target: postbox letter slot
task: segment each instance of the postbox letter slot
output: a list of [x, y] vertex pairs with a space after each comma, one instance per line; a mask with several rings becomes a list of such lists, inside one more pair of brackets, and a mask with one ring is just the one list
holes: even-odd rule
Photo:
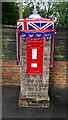
[[31, 47], [31, 45], [26, 46], [29, 47]]
[[41, 43], [28, 43], [31, 44], [43, 44]]

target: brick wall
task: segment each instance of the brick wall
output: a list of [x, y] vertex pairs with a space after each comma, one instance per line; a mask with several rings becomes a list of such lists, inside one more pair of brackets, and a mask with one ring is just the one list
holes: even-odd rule
[[[16, 65], [16, 60], [3, 60], [2, 63], [2, 84], [8, 85], [6, 84], [11, 85], [20, 85], [20, 73], [19, 75], [20, 71], [19, 73], [20, 70], [18, 65]], [[50, 69], [50, 84], [53, 85], [67, 85], [68, 87], [68, 80], [67, 82], [68, 77], [67, 74], [68, 62], [64, 61], [54, 61], [54, 67]], [[0, 79], [0, 83], [1, 85], [1, 81]]]
[[17, 64], [16, 66], [16, 61], [14, 60], [3, 60], [2, 63], [2, 82], [3, 84], [14, 85], [20, 85], [20, 79], [19, 68]]
[[68, 87], [68, 80], [67, 82], [68, 77], [67, 72], [68, 65], [68, 61], [54, 61], [54, 67], [50, 69], [50, 84], [64, 85], [67, 85]]
[[[44, 44], [43, 48], [44, 50], [43, 55], [44, 53], [43, 58], [43, 74], [41, 75], [27, 75], [26, 72], [26, 44], [25, 46], [26, 42], [24, 42], [20, 37], [20, 42], [21, 40], [20, 45], [20, 84], [21, 82], [20, 87], [20, 106], [21, 104], [22, 106], [21, 102], [24, 98], [25, 100], [28, 99], [32, 99], [32, 102], [34, 99], [34, 101], [42, 99], [45, 100], [45, 99], [48, 100], [49, 98], [48, 94], [49, 82], [49, 74], [50, 58], [50, 50], [51, 42], [51, 38], [47, 41], [43, 38], [45, 37], [41, 38], [45, 41]], [[31, 104], [27, 104], [27, 106], [30, 106], [32, 104], [33, 106], [33, 103], [29, 103]], [[26, 106], [24, 103], [23, 105]], [[42, 57], [42, 55], [39, 56]], [[35, 102], [34, 105], [36, 105]]]

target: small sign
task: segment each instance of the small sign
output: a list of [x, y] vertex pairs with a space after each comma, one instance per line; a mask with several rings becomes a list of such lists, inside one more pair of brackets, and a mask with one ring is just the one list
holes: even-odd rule
[[36, 67], [37, 69], [37, 63], [33, 63], [32, 62], [31, 67]]
[[32, 59], [37, 59], [37, 49], [32, 49]]

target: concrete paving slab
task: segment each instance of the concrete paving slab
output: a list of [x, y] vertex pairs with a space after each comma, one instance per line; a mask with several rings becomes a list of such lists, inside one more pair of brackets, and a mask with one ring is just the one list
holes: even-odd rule
[[18, 107], [19, 95], [20, 87], [18, 86], [2, 86], [2, 118], [51, 118], [49, 119], [54, 118], [67, 118], [67, 109], [68, 103], [65, 101], [68, 100], [67, 91], [68, 91], [68, 87], [54, 86], [50, 86], [49, 93], [51, 100], [51, 104], [50, 108], [28, 108]]

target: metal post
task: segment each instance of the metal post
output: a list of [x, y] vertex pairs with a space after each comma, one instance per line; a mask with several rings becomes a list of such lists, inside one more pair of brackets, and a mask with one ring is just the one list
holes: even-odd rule
[[23, 9], [22, 11], [23, 4], [23, 0], [19, 0], [19, 19], [22, 19], [23, 17]]

